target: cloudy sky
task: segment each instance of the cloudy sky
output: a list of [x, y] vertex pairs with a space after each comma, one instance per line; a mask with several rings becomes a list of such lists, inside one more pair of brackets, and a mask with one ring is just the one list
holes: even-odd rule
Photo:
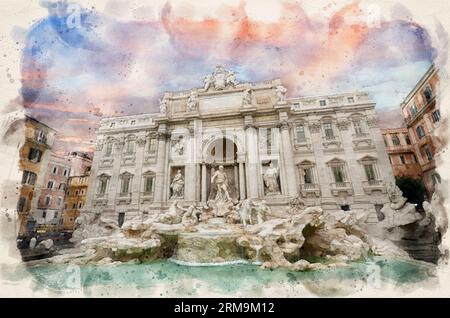
[[[358, 90], [368, 91], [376, 104], [384, 125], [398, 125], [400, 102], [429, 67], [436, 55], [427, 31], [415, 22], [404, 7], [398, 6], [393, 18], [378, 17], [376, 7], [368, 8], [354, 3], [322, 5], [318, 13], [312, 14], [297, 1], [280, 2], [269, 10], [259, 10], [254, 1], [224, 2], [202, 7], [178, 1], [157, 6], [133, 7], [130, 14], [130, 5], [123, 1], [111, 0], [102, 10], [51, 1], [41, 1], [48, 10], [48, 15], [37, 21], [27, 31], [26, 43], [22, 60], [22, 100], [31, 114], [58, 130], [57, 150], [92, 150], [95, 130], [101, 117], [145, 113], [158, 111], [158, 99], [164, 91], [188, 89], [201, 86], [204, 75], [211, 72], [216, 64], [221, 63], [237, 72], [239, 81], [260, 81], [280, 77], [288, 89], [288, 96], [309, 96], [347, 92]], [[127, 12], [127, 17], [121, 16], [121, 12]]]

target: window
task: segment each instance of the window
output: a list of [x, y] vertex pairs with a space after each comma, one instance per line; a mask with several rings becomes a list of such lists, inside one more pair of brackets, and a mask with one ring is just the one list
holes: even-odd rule
[[17, 205], [17, 212], [24, 212], [24, 211], [26, 204], [26, 200], [28, 200], [24, 197], [20, 197]]
[[392, 142], [394, 146], [398, 146], [400, 145], [400, 141], [398, 135], [393, 135], [392, 138]]
[[150, 138], [148, 146], [148, 151], [150, 154], [154, 154], [156, 153], [157, 145], [157, 139], [155, 138]]
[[108, 182], [108, 177], [103, 176], [99, 178], [98, 193], [99, 195], [103, 195], [106, 194]]
[[135, 125], [136, 121], [134, 120], [132, 120], [130, 124], [131, 125]]
[[61, 206], [62, 202], [62, 198], [60, 197], [58, 197], [57, 202], [58, 207]]
[[303, 180], [305, 184], [312, 184], [313, 182], [313, 175], [312, 168], [304, 168], [303, 171], [303, 176], [304, 180]]
[[81, 209], [83, 205], [81, 201], [78, 206], [79, 209]]
[[128, 139], [130, 140], [127, 141], [126, 148], [126, 153], [129, 153], [130, 154], [135, 152], [135, 142], [136, 141]]
[[400, 155], [400, 159], [402, 164], [406, 164], [405, 157], [402, 155]]
[[327, 102], [326, 104], [326, 100], [321, 100], [319, 102], [321, 107], [322, 106], [326, 106]]
[[355, 120], [354, 122], [353, 120], [354, 130], [356, 135], [363, 135], [364, 133], [361, 122], [360, 120]]
[[49, 206], [51, 202], [51, 197], [50, 196], [46, 196], [45, 199], [44, 204], [47, 206]]
[[432, 119], [434, 124], [435, 123], [439, 122], [441, 117], [440, 116], [440, 112], [439, 110], [435, 110], [432, 114]]
[[331, 123], [324, 123], [323, 125], [325, 136], [328, 139], [334, 139], [334, 134], [333, 130], [332, 125]]
[[350, 211], [350, 206], [348, 205], [341, 205], [341, 210], [346, 211]]
[[417, 107], [415, 103], [414, 103], [410, 106], [409, 110], [410, 114], [411, 117], [415, 117], [417, 114]]
[[120, 228], [123, 224], [125, 219], [125, 213], [122, 212], [118, 214], [118, 224]]
[[76, 209], [77, 206], [76, 203], [73, 203], [72, 205], [72, 209]]
[[61, 183], [59, 186], [59, 190], [61, 190], [65, 191], [66, 187], [65, 183]]
[[299, 125], [297, 125], [296, 130], [296, 134], [297, 142], [305, 142], [306, 140], [305, 129], [303, 124]]
[[54, 183], [53, 181], [49, 181], [47, 185], [47, 189], [53, 189]]
[[35, 132], [35, 137], [37, 141], [41, 143], [45, 143], [46, 141], [46, 136], [45, 132], [39, 130]]
[[36, 174], [32, 172], [28, 171], [24, 171], [22, 177], [22, 184], [33, 185], [35, 184], [36, 178]]
[[54, 215], [55, 220], [58, 216], [58, 212], [55, 212]]
[[374, 164], [365, 164], [364, 167], [366, 175], [368, 181], [375, 181], [376, 179], [376, 175], [375, 171]]
[[75, 192], [75, 196], [78, 196], [79, 195], [79, 191], [78, 190]]
[[344, 166], [341, 165], [337, 166], [332, 166], [332, 170], [335, 182], [338, 183], [343, 183], [345, 180], [344, 176], [343, 167]]
[[68, 172], [67, 168], [66, 170], [65, 168], [63, 174], [65, 176], [67, 176]]
[[410, 142], [409, 134], [405, 134], [404, 137], [407, 144], [407, 145], [411, 145], [411, 140]]
[[433, 158], [433, 154], [428, 144], [427, 144], [423, 146], [423, 150], [425, 154], [429, 161], [431, 161]]
[[354, 97], [349, 97], [347, 98], [348, 102], [349, 103], [354, 103]]
[[38, 149], [30, 148], [29, 151], [28, 156], [28, 160], [33, 161], [31, 162], [37, 163], [41, 161], [42, 152], [39, 150]]
[[110, 124], [110, 128], [112, 128], [116, 125], [115, 124], [114, 122]]
[[418, 162], [417, 158], [415, 154], [412, 154], [412, 156], [414, 163], [418, 163]]
[[424, 126], [418, 126], [416, 129], [417, 134], [420, 140], [421, 139], [425, 137], [425, 131], [423, 127]]
[[424, 95], [427, 102], [430, 102], [433, 96], [433, 93], [431, 88], [429, 85], [425, 88], [424, 93]]
[[47, 212], [44, 210], [42, 213], [42, 217], [45, 219], [47, 215]]
[[300, 109], [300, 103], [294, 103], [293, 106], [293, 108], [297, 110]]
[[105, 156], [111, 156], [112, 154], [113, 142], [109, 141], [106, 145]]
[[120, 194], [122, 195], [126, 195], [128, 194], [130, 189], [131, 175], [129, 174], [123, 174], [121, 178]]
[[145, 179], [144, 188], [144, 192], [147, 193], [151, 193], [153, 192], [154, 180], [154, 176], [146, 176]]

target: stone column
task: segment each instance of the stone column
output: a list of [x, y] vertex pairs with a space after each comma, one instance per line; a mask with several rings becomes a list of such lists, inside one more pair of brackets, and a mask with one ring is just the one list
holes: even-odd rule
[[240, 200], [246, 199], [245, 198], [245, 179], [244, 164], [243, 162], [239, 162], [239, 182]]
[[240, 192], [239, 187], [239, 177], [238, 170], [238, 166], [235, 162], [234, 169], [234, 181], [236, 192], [236, 196], [238, 196]]
[[144, 148], [146, 141], [145, 133], [140, 135], [139, 135], [136, 141], [135, 165], [135, 170], [134, 175], [132, 181], [132, 188], [131, 186], [132, 194], [132, 205], [138, 209], [140, 205], [140, 197], [142, 189], [142, 176], [143, 172], [142, 170], [143, 166], [144, 152]]
[[154, 200], [156, 204], [161, 204], [164, 200], [164, 186], [166, 159], [166, 153], [167, 133], [165, 124], [161, 124], [158, 129], [158, 134], [157, 132], [158, 140], [157, 159], [156, 166], [155, 185]]
[[202, 203], [206, 203], [207, 201], [207, 169], [206, 164], [203, 163], [201, 166], [201, 201]]
[[196, 199], [196, 175], [197, 177], [195, 161], [193, 160], [195, 157], [195, 148], [196, 150], [194, 134], [193, 128], [185, 137], [186, 138], [185, 151], [186, 151], [185, 158], [185, 200], [190, 202], [188, 204], [194, 204]]
[[247, 192], [248, 198], [259, 198], [258, 181], [259, 175], [258, 170], [259, 172], [258, 166], [259, 162], [258, 157], [258, 144], [256, 128], [251, 122], [246, 125], [246, 137], [247, 159], [247, 167], [246, 171], [247, 175]]
[[290, 135], [288, 122], [284, 121], [281, 125], [280, 129], [281, 129], [282, 154], [281, 158], [284, 165], [286, 174], [285, 178], [287, 186], [287, 195], [290, 197], [296, 197], [298, 193], [297, 184], [297, 178], [294, 157], [292, 145]]
[[120, 186], [120, 170], [122, 158], [123, 148], [125, 143], [124, 139], [126, 139], [124, 135], [120, 136], [114, 145], [113, 156], [113, 162], [112, 175], [108, 182], [107, 187], [108, 202], [107, 204], [108, 208], [114, 209], [116, 204], [115, 200]]

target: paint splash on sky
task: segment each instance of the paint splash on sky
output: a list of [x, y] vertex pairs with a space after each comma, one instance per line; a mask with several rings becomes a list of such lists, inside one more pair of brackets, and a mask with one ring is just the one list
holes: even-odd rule
[[95, 130], [101, 117], [145, 113], [158, 111], [157, 101], [164, 91], [188, 89], [201, 86], [204, 75], [210, 72], [217, 63], [222, 63], [237, 71], [239, 81], [260, 81], [280, 77], [288, 89], [288, 96], [306, 96], [364, 90], [369, 92], [377, 104], [378, 110], [392, 112], [431, 64], [436, 54], [426, 30], [413, 22], [404, 20], [380, 21], [379, 25], [369, 25], [361, 18], [361, 8], [355, 3], [336, 9], [331, 18], [307, 15], [299, 3], [283, 3], [278, 21], [264, 22], [249, 18], [244, 1], [236, 6], [222, 5], [219, 18], [204, 17], [200, 19], [192, 17], [195, 8], [185, 7], [182, 14], [167, 3], [160, 12], [160, 19], [118, 21], [93, 9], [82, 9], [79, 21], [74, 19], [67, 3], [61, 2], [48, 6], [49, 14], [30, 28], [23, 54], [22, 75], [22, 97], [25, 107], [36, 117], [58, 130], [57, 150], [93, 150]]

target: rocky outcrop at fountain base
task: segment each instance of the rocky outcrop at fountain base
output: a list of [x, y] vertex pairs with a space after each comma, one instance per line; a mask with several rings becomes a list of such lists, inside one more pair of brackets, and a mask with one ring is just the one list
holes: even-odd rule
[[[112, 221], [93, 213], [84, 213], [77, 221], [78, 227], [74, 233], [72, 241], [76, 244], [76, 249], [63, 251], [57, 256], [44, 261], [51, 263], [68, 263], [73, 262], [77, 264], [125, 262], [131, 261], [142, 262], [158, 259], [170, 259], [181, 264], [194, 265], [216, 265], [243, 262], [258, 264], [265, 268], [274, 268], [281, 267], [296, 270], [320, 269], [329, 267], [346, 266], [348, 262], [362, 259], [370, 255], [380, 255], [392, 258], [410, 259], [408, 253], [393, 243], [403, 235], [402, 227], [421, 222], [436, 209], [430, 204], [429, 213], [424, 216], [417, 212], [413, 205], [406, 203], [397, 186], [390, 189], [391, 199], [381, 210], [385, 217], [384, 221], [380, 222], [376, 234], [369, 234], [366, 224], [367, 213], [351, 211], [329, 212], [319, 207], [304, 207], [302, 200], [296, 199], [287, 211], [288, 216], [283, 218], [269, 218], [270, 208], [262, 201], [246, 200], [237, 202], [209, 202], [207, 206], [200, 207], [192, 206], [185, 208], [175, 201], [168, 211], [145, 217], [139, 217], [127, 222], [120, 228]], [[221, 205], [220, 214], [215, 213], [217, 205]], [[319, 258], [320, 262], [311, 262]]]

